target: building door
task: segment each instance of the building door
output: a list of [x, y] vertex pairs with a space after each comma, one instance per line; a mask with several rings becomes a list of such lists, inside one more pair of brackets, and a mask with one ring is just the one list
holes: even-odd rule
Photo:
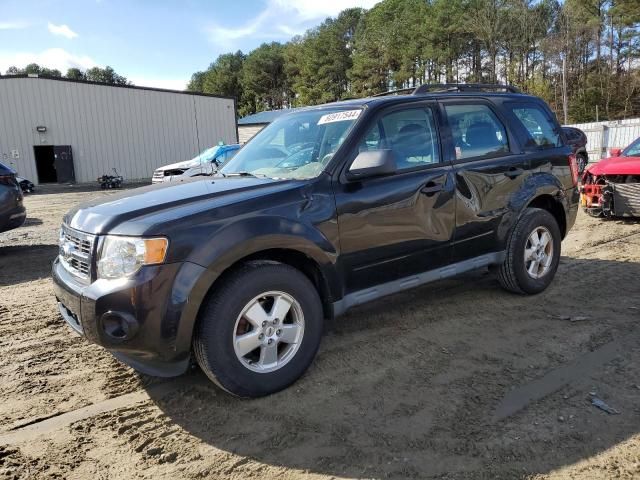
[[58, 180], [55, 166], [54, 151], [54, 147], [49, 145], [50, 146], [34, 146], [34, 150], [38, 183], [42, 184], [45, 183], [56, 183]]
[[54, 163], [56, 171], [58, 183], [75, 183], [75, 175], [72, 152], [71, 146], [53, 146], [54, 159]]

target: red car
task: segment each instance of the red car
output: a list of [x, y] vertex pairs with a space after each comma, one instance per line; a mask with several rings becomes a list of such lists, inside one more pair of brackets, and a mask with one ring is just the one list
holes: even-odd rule
[[582, 176], [581, 203], [586, 212], [594, 216], [640, 216], [640, 137], [624, 150], [618, 149], [610, 149], [610, 157], [602, 160], [588, 167]]

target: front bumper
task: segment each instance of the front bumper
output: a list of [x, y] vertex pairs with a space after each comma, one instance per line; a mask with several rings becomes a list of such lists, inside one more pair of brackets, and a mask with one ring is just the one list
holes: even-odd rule
[[2, 232], [17, 228], [23, 225], [27, 217], [26, 210], [24, 206], [20, 205], [20, 206], [0, 216], [0, 232]]
[[189, 366], [191, 337], [197, 311], [189, 303], [189, 296], [195, 284], [205, 270], [202, 266], [187, 262], [144, 267], [131, 278], [115, 280], [98, 280], [88, 285], [82, 284], [66, 270], [57, 257], [53, 264], [52, 273], [54, 289], [61, 315], [69, 326], [77, 333], [108, 350], [121, 361], [146, 374], [158, 376], [175, 376], [184, 373]]

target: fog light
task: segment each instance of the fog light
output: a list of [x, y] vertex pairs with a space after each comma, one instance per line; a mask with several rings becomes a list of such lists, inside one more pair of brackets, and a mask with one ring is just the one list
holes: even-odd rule
[[101, 326], [106, 335], [113, 340], [118, 341], [130, 340], [136, 333], [138, 329], [138, 323], [134, 317], [129, 314], [109, 311], [101, 316]]

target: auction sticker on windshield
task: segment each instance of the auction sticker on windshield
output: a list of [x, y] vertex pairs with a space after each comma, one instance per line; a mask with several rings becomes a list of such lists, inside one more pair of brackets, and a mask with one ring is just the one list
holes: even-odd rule
[[336, 122], [350, 120], [354, 120], [358, 118], [362, 110], [351, 110], [349, 111], [342, 111], [323, 115], [318, 121], [317, 125], [321, 125]]

